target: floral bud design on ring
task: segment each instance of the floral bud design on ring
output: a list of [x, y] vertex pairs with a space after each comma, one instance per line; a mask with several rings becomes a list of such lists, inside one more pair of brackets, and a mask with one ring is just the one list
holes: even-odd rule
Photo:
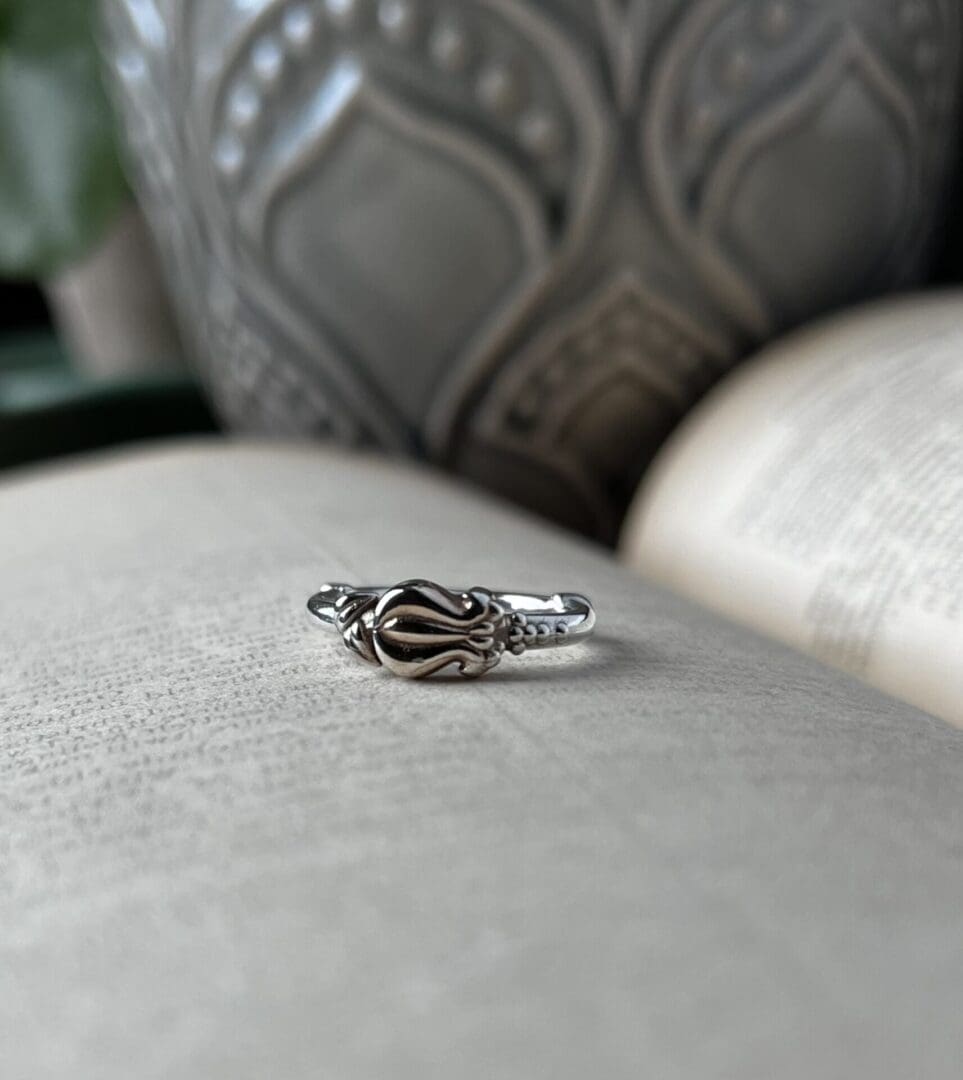
[[452, 592], [430, 582], [414, 579], [387, 590], [383, 595], [347, 598], [339, 610], [336, 624], [348, 648], [369, 662], [379, 663], [394, 674], [407, 678], [423, 678], [454, 664], [464, 677], [480, 677], [496, 666], [506, 651], [509, 621], [505, 611], [487, 590], [478, 588], [465, 592]]

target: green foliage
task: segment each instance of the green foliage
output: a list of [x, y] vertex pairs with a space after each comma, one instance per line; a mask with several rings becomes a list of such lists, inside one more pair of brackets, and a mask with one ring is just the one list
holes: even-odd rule
[[114, 123], [102, 81], [96, 42], [98, 0], [0, 0], [0, 276], [44, 277], [85, 254], [105, 230], [128, 194], [117, 152]]

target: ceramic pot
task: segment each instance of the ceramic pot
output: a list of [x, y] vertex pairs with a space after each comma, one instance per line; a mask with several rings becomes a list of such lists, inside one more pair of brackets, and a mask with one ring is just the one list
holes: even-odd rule
[[319, 435], [430, 457], [582, 530], [611, 537], [644, 466], [675, 421], [742, 355], [784, 329], [834, 307], [922, 279], [942, 212], [958, 117], [960, 3], [956, 0], [251, 0], [107, 0], [109, 51], [145, 204], [165, 254], [184, 324], [219, 410], [238, 429]]

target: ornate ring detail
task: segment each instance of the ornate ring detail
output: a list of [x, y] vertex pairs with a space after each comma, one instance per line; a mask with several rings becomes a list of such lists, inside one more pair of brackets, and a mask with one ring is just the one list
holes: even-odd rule
[[593, 633], [596, 617], [590, 601], [574, 593], [545, 596], [491, 591], [477, 587], [464, 591], [452, 591], [426, 580], [412, 580], [390, 587], [353, 587], [341, 584], [327, 584], [308, 601], [308, 611], [318, 622], [339, 631], [346, 647], [362, 659], [404, 678], [425, 678], [453, 664], [464, 677], [478, 677], [495, 668], [506, 651], [520, 657], [529, 649], [542, 649], [580, 643]]

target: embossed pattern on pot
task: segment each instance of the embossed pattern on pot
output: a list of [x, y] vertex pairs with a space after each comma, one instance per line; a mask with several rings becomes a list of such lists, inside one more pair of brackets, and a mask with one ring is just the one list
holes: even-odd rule
[[[809, 0], [354, 0], [173, 1], [168, 4], [105, 0], [110, 51], [141, 190], [166, 257], [188, 335], [219, 409], [240, 429], [319, 434], [431, 457], [585, 531], [612, 537], [631, 489], [667, 430], [732, 363], [767, 338], [824, 310], [921, 279], [926, 270], [959, 122], [960, 0], [908, 0], [876, 5]], [[627, 307], [640, 329], [625, 331]]]

